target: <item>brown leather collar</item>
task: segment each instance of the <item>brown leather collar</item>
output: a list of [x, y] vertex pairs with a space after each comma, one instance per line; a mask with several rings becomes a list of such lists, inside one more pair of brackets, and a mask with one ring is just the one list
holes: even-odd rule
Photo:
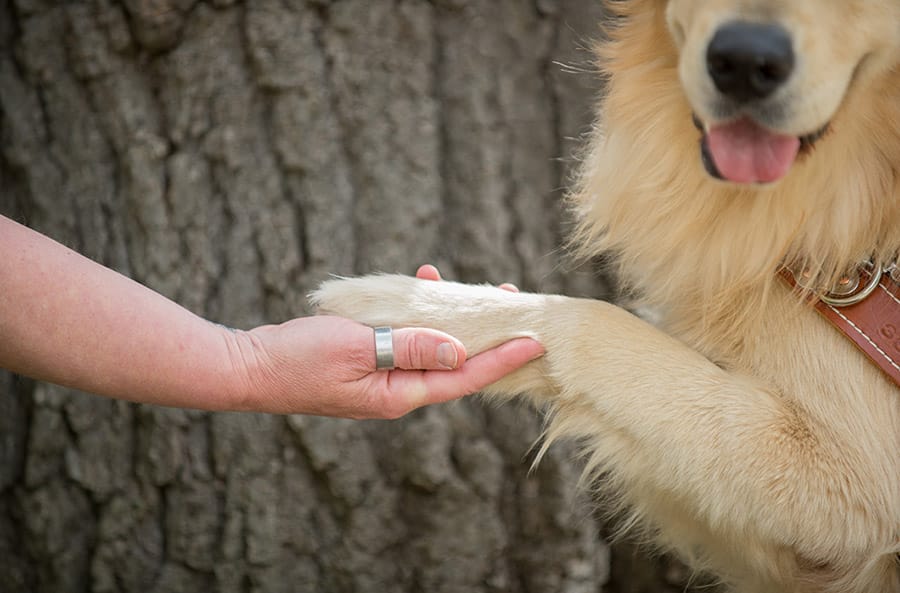
[[[839, 283], [831, 292], [815, 296], [815, 309], [866, 354], [896, 385], [900, 388], [900, 283], [900, 272], [895, 265], [886, 270], [877, 265], [865, 265]], [[795, 288], [803, 284], [803, 274], [797, 274], [786, 268], [782, 268], [781, 275], [789, 285]]]

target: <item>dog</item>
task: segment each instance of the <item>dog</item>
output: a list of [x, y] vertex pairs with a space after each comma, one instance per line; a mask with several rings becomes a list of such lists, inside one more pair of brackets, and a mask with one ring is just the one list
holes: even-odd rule
[[894, 262], [900, 252], [900, 2], [891, 0], [626, 0], [607, 3], [615, 13], [606, 40], [595, 50], [607, 84], [570, 204], [576, 220], [572, 243], [579, 255], [613, 254], [616, 273], [636, 303], [657, 312], [653, 325], [609, 303], [550, 295], [511, 293], [496, 288], [383, 276], [328, 281], [312, 297], [321, 312], [343, 315], [371, 325], [436, 327], [459, 337], [473, 354], [515, 337], [532, 336], [545, 345], [546, 355], [488, 388], [487, 394], [502, 399], [522, 394], [549, 413], [544, 447], [559, 437], [575, 438], [584, 445], [588, 478], [602, 477], [617, 503], [656, 541], [739, 592], [898, 593], [900, 583], [900, 390], [818, 314], [803, 295], [779, 278], [779, 269], [802, 269], [809, 292], [832, 285], [863, 261]]

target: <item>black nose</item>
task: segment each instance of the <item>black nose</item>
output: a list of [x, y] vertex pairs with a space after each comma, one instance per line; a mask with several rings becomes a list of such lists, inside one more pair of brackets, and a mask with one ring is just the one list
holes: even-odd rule
[[778, 25], [744, 22], [739, 21], [724, 25], [716, 32], [707, 49], [707, 68], [716, 88], [723, 94], [739, 102], [746, 102], [762, 99], [770, 95], [790, 77], [794, 67], [795, 59], [790, 35]]

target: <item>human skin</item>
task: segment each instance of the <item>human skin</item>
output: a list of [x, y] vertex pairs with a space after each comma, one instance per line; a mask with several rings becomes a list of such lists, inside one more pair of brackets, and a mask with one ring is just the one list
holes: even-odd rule
[[[464, 345], [445, 333], [427, 329], [398, 329], [394, 331], [395, 371], [375, 371], [373, 329], [344, 318], [326, 316], [304, 317], [243, 331], [229, 329], [207, 321], [152, 290], [8, 218], [0, 217], [0, 328], [0, 367], [21, 374], [105, 396], [151, 404], [219, 411], [250, 411], [287, 414], [299, 413], [356, 418], [397, 418], [421, 406], [451, 400], [475, 392], [544, 353], [540, 344], [528, 339], [514, 340], [467, 360]], [[424, 266], [419, 277], [437, 280], [441, 277], [432, 266]]]

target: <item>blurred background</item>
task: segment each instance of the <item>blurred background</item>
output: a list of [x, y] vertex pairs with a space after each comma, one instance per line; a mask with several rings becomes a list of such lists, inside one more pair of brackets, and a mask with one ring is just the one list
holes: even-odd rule
[[[0, 0], [0, 211], [157, 290], [210, 320], [243, 329], [310, 313], [304, 296], [329, 274], [412, 273], [420, 263], [436, 263], [450, 280], [516, 283], [523, 289], [608, 298], [611, 286], [591, 264], [576, 265], [560, 248], [567, 224], [562, 198], [601, 86], [587, 48], [599, 36], [603, 10], [594, 0]], [[537, 470], [530, 473], [531, 448], [542, 427], [539, 413], [521, 406], [491, 407], [475, 399], [419, 411], [398, 422], [353, 422], [319, 418], [207, 413], [132, 405], [0, 373], [0, 590], [4, 593], [208, 592], [435, 593], [658, 593], [683, 591], [690, 575], [668, 558], [652, 560], [627, 542], [608, 545], [602, 500], [592, 502], [575, 487], [580, 468], [570, 448], [556, 444]]]

